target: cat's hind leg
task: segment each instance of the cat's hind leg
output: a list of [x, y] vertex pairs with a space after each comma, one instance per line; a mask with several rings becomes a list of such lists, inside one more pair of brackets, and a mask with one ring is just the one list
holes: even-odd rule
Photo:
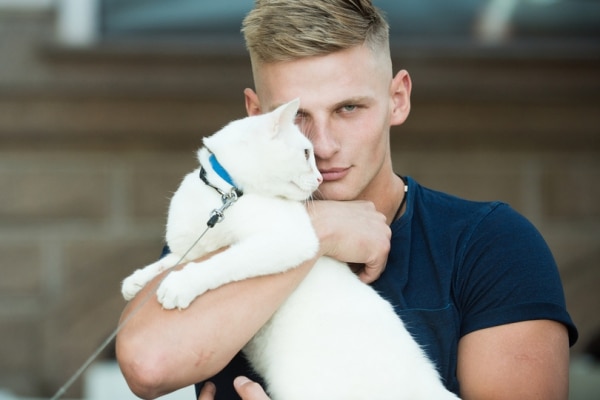
[[168, 254], [168, 255], [153, 263], [137, 270], [123, 281], [121, 291], [124, 298], [128, 301], [135, 297], [142, 288], [156, 276], [170, 268], [175, 266], [179, 261], [180, 257], [174, 254]]

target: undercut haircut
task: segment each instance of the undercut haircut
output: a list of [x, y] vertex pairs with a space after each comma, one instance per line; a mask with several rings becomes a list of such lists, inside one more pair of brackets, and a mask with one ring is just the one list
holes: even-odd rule
[[389, 51], [389, 26], [382, 12], [368, 0], [256, 0], [254, 9], [243, 19], [242, 30], [250, 56], [253, 64], [271, 63], [292, 60], [307, 57], [325, 55], [364, 44], [374, 51]]

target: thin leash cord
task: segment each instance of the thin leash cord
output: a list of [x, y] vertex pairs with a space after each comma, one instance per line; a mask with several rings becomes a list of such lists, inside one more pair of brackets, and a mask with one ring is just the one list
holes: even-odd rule
[[81, 376], [84, 372], [100, 354], [115, 338], [128, 321], [140, 311], [143, 306], [147, 303], [156, 292], [160, 285], [172, 271], [175, 267], [181, 263], [189, 253], [198, 243], [212, 226], [209, 225], [189, 248], [172, 267], [169, 268], [168, 272], [154, 287], [146, 296], [131, 312], [123, 321], [121, 321], [115, 329], [81, 366], [71, 377], [56, 393], [50, 400], [59, 400], [66, 392]]

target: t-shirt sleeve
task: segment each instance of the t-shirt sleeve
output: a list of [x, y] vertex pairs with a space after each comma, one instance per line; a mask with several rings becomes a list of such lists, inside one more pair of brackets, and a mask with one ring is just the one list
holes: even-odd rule
[[577, 338], [577, 331], [567, 311], [561, 282], [557, 267], [551, 252], [538, 230], [526, 219], [504, 203], [494, 203], [463, 241], [457, 275], [455, 291], [461, 315], [461, 336], [477, 330], [505, 324], [528, 320], [547, 319], [561, 322], [568, 328], [570, 343], [573, 344]]

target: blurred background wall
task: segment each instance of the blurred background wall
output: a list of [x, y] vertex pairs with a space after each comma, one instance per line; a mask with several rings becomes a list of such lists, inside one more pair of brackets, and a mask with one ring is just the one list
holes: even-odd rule
[[[0, 387], [20, 396], [50, 397], [115, 327], [124, 304], [119, 292], [120, 281], [133, 270], [159, 256], [168, 200], [183, 175], [196, 166], [194, 154], [202, 139], [232, 119], [244, 116], [242, 89], [252, 86], [249, 64], [239, 31], [242, 17], [252, 4], [250, 0], [219, 2], [204, 0], [0, 0]], [[428, 186], [476, 200], [505, 200], [535, 223], [553, 249], [564, 283], [569, 309], [581, 332], [579, 343], [572, 349], [574, 361], [597, 350], [600, 322], [600, 6], [593, 0], [374, 1], [387, 12], [391, 25], [395, 69], [408, 68], [414, 81], [412, 113], [406, 124], [392, 131], [394, 165], [399, 173], [413, 176]], [[66, 394], [73, 399], [83, 397], [80, 381]], [[110, 348], [100, 358], [111, 359]]]

